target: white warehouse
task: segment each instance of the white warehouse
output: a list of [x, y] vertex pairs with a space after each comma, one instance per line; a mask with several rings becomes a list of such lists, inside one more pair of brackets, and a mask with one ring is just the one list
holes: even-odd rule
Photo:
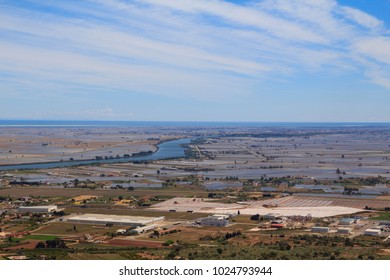
[[381, 229], [368, 228], [370, 229], [367, 229], [364, 231], [364, 235], [371, 236], [380, 236], [382, 232]]
[[212, 215], [214, 216], [210, 216], [199, 221], [202, 226], [219, 226], [217, 227], [228, 226], [229, 224], [229, 216], [227, 215]]
[[18, 208], [18, 212], [22, 212], [25, 213], [29, 212], [34, 213], [50, 213], [54, 212], [58, 210], [57, 205], [48, 205], [44, 206], [21, 206]]
[[107, 225], [116, 225], [131, 226], [140, 227], [153, 224], [153, 223], [165, 220], [165, 216], [157, 217], [130, 216], [114, 215], [94, 214], [84, 214], [71, 217], [66, 220], [67, 222], [78, 223], [90, 224]]
[[149, 226], [138, 227], [130, 231], [131, 233], [135, 234], [139, 234], [149, 231], [156, 229], [156, 226], [154, 225], [147, 225]]

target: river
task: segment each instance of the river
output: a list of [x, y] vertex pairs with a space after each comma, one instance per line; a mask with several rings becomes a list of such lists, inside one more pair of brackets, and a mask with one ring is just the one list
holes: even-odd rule
[[45, 169], [53, 168], [70, 167], [95, 164], [100, 163], [122, 163], [138, 161], [142, 161], [161, 160], [166, 159], [181, 158], [185, 156], [185, 148], [182, 147], [182, 145], [189, 144], [194, 138], [184, 138], [181, 139], [164, 142], [158, 145], [158, 150], [152, 154], [145, 156], [139, 156], [124, 158], [118, 158], [97, 160], [93, 159], [87, 160], [67, 161], [57, 162], [33, 163], [20, 164], [8, 165], [4, 165], [0, 166], [0, 171], [13, 170]]

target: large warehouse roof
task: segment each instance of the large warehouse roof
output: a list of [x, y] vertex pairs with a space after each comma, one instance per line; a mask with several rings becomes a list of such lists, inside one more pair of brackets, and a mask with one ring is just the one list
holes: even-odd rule
[[57, 205], [42, 205], [40, 206], [20, 206], [18, 209], [19, 212], [53, 212], [58, 210]]
[[79, 215], [68, 218], [67, 221], [71, 222], [86, 223], [98, 223], [96, 224], [107, 223], [127, 225], [145, 225], [153, 223], [157, 221], [164, 220], [164, 217], [154, 217], [132, 216], [112, 215], [96, 214], [82, 214], [84, 215]]

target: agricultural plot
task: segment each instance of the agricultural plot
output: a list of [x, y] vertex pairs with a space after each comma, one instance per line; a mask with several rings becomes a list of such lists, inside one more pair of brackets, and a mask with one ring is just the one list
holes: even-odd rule
[[[323, 217], [340, 215], [345, 214], [350, 214], [360, 212], [364, 208], [348, 207], [349, 201], [340, 201], [336, 199], [337, 203], [330, 199], [325, 201], [321, 199], [302, 197], [297, 198], [293, 197], [285, 197], [287, 198], [265, 200], [253, 202], [235, 203], [228, 204], [224, 203], [211, 202], [205, 199], [181, 198], [174, 198], [152, 206], [151, 210], [164, 211], [170, 211], [185, 212], [192, 211], [202, 213], [237, 214], [255, 215], [256, 214], [264, 215], [270, 213], [277, 213], [286, 216], [300, 215], [305, 216], [309, 214], [313, 217]], [[264, 205], [273, 205], [273, 207], [264, 207]], [[356, 204], [351, 205], [356, 206]]]
[[80, 224], [76, 224], [61, 222], [53, 222], [41, 228], [34, 232], [35, 233], [41, 235], [47, 235], [70, 236], [79, 236], [83, 234], [90, 234], [103, 235], [110, 232], [114, 233], [121, 227], [117, 226], [108, 227]]
[[382, 209], [386, 207], [390, 207], [390, 201], [386, 200], [374, 199], [362, 199], [346, 198], [320, 197], [316, 197], [304, 196], [306, 197], [298, 196], [291, 196], [287, 197], [268, 200], [253, 204], [261, 204], [276, 205], [279, 207], [315, 207], [332, 206], [336, 206], [352, 208], [363, 209], [367, 206], [377, 209]]

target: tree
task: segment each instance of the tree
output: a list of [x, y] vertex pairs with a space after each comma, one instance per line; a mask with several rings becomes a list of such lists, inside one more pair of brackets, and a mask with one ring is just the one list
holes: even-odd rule
[[163, 245], [165, 246], [169, 246], [173, 244], [175, 242], [172, 240], [168, 240], [164, 242]]
[[37, 243], [35, 248], [40, 249], [41, 248], [45, 248], [45, 244], [42, 242], [38, 242], [40, 243]]
[[171, 251], [166, 257], [166, 259], [174, 259], [177, 255], [175, 251]]
[[63, 211], [55, 211], [54, 214], [56, 216], [64, 216], [65, 214], [65, 212]]
[[46, 247], [49, 248], [67, 248], [67, 247], [64, 241], [59, 239], [54, 239], [56, 240], [47, 240], [46, 243]]

